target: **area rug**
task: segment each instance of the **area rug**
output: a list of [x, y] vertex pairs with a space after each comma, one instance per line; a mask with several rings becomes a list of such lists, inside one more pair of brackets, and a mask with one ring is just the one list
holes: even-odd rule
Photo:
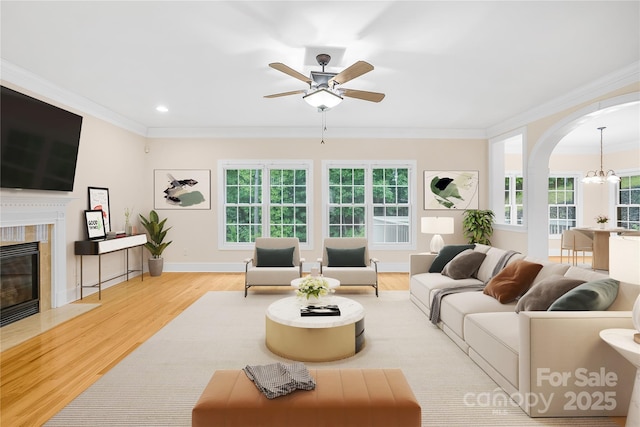
[[[191, 409], [216, 369], [240, 369], [249, 364], [266, 364], [286, 360], [271, 353], [264, 345], [265, 313], [267, 306], [283, 295], [251, 294], [245, 299], [242, 292], [208, 292], [113, 368], [48, 422], [46, 426], [191, 426]], [[353, 357], [339, 361], [323, 363], [306, 363], [311, 368], [401, 368], [421, 405], [423, 426], [617, 426], [610, 418], [573, 418], [531, 419], [507, 398], [498, 386], [412, 304], [406, 291], [381, 291], [379, 299], [372, 294], [345, 295], [358, 301], [366, 308], [365, 327], [366, 343], [364, 349]]]

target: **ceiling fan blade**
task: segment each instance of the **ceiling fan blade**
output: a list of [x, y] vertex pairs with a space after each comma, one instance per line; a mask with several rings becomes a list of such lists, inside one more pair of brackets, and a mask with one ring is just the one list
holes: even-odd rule
[[311, 85], [311, 79], [295, 70], [282, 63], [276, 62], [278, 63], [270, 63], [269, 65], [270, 67], [289, 75], [306, 83]]
[[373, 70], [374, 68], [372, 65], [364, 61], [359, 61], [344, 70], [329, 80], [328, 84], [331, 87], [336, 84], [342, 84]]
[[297, 91], [292, 91], [288, 92], [273, 94], [264, 96], [264, 98], [273, 98], [292, 95], [298, 94], [305, 93], [305, 90], [295, 90]]
[[386, 94], [381, 93], [365, 91], [346, 89], [342, 88], [341, 91], [344, 96], [374, 102], [379, 102], [383, 100]]

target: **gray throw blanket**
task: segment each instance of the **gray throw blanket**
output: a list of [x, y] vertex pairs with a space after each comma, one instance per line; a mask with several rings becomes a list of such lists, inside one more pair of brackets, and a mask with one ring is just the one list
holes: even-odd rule
[[246, 375], [267, 398], [271, 399], [288, 394], [298, 389], [311, 390], [315, 389], [315, 381], [304, 364], [299, 362], [289, 364], [277, 363], [266, 365], [248, 365], [243, 369]]
[[430, 321], [436, 326], [440, 319], [441, 300], [447, 295], [464, 292], [483, 290], [489, 280], [501, 271], [505, 267], [512, 256], [518, 253], [518, 252], [511, 250], [507, 250], [498, 261], [493, 270], [490, 278], [482, 284], [476, 284], [436, 290], [432, 300], [430, 312]]

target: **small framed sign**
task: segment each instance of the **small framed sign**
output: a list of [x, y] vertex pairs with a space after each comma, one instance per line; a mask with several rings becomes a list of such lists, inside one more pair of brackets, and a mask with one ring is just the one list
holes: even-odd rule
[[93, 240], [106, 239], [106, 233], [103, 214], [103, 210], [85, 210], [85, 217], [88, 239]]

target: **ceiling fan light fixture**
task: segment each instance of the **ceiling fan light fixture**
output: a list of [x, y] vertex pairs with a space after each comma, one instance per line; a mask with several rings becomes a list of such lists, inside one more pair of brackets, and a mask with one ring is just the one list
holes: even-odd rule
[[330, 109], [336, 106], [342, 102], [343, 97], [332, 91], [326, 88], [322, 88], [308, 93], [302, 98], [310, 105], [316, 108], [320, 111], [325, 111]]

